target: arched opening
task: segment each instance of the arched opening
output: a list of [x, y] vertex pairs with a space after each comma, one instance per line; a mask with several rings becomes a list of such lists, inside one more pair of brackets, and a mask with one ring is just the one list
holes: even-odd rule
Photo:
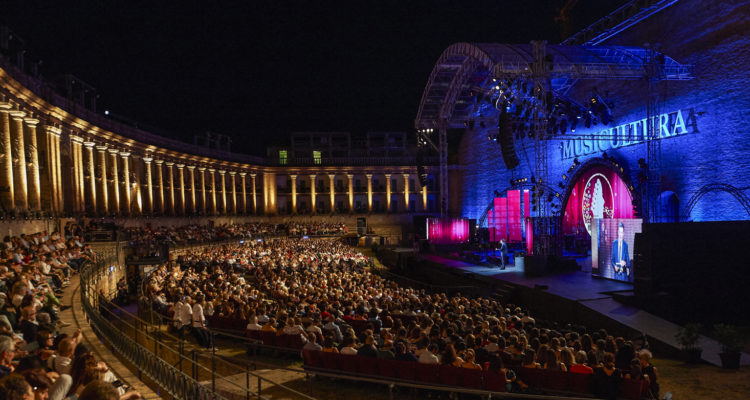
[[679, 214], [679, 200], [675, 193], [671, 191], [664, 191], [659, 196], [659, 201], [660, 209], [659, 222], [671, 223], [674, 222], [679, 222], [680, 219]]

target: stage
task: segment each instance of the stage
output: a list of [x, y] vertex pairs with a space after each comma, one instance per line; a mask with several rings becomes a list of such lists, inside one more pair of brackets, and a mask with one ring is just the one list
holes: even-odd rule
[[[479, 279], [488, 281], [495, 280], [514, 285], [532, 298], [540, 298], [540, 307], [556, 307], [562, 309], [575, 306], [573, 302], [583, 307], [583, 311], [571, 311], [567, 313], [591, 321], [597, 321], [603, 317], [622, 325], [627, 331], [645, 333], [653, 345], [655, 341], [675, 349], [679, 348], [674, 336], [681, 327], [675, 324], [640, 309], [619, 303], [612, 297], [615, 292], [625, 293], [633, 291], [633, 286], [628, 283], [592, 277], [589, 271], [572, 271], [535, 277], [526, 277], [524, 271], [509, 264], [504, 271], [496, 267], [473, 264], [458, 260], [432, 255], [422, 255], [423, 259], [447, 268], [460, 270]], [[717, 366], [721, 365], [719, 354], [722, 345], [712, 339], [702, 336], [698, 344], [703, 350], [702, 356], [704, 361]], [[741, 365], [750, 365], [750, 355], [742, 353]], [[565, 301], [555, 302], [551, 295]], [[568, 322], [583, 323], [576, 319]]]

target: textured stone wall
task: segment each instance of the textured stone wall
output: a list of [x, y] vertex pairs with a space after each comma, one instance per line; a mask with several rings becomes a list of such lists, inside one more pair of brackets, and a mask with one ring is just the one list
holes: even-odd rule
[[[750, 4], [740, 1], [708, 2], [697, 0], [683, 0], [610, 39], [605, 45], [642, 46], [646, 43], [659, 43], [663, 53], [682, 63], [695, 64], [694, 79], [688, 81], [668, 82], [661, 87], [661, 112], [683, 111], [684, 118], [692, 111], [698, 131], [688, 128], [691, 132], [662, 140], [662, 191], [673, 191], [678, 196], [680, 212], [701, 186], [711, 183], [727, 183], [739, 188], [750, 187], [750, 122], [747, 117], [750, 106], [750, 42], [747, 32]], [[512, 177], [531, 177], [534, 169], [533, 141], [526, 139], [515, 143], [521, 165], [513, 171], [506, 171], [501, 157], [499, 144], [487, 141], [487, 131], [476, 128], [465, 133], [461, 141], [459, 152], [460, 166], [451, 189], [460, 193], [452, 197], [451, 208], [454, 214], [479, 219], [493, 197], [493, 191], [506, 189]], [[645, 81], [598, 81], [594, 82], [579, 82], [571, 93], [572, 97], [582, 103], [589, 97], [592, 88], [596, 87], [601, 95], [614, 101], [613, 122], [610, 127], [646, 118], [647, 85]], [[723, 192], [705, 195], [697, 204], [689, 218], [695, 220], [721, 220], [746, 219], [750, 217], [731, 195]], [[605, 143], [599, 151], [578, 158], [581, 163], [592, 157], [600, 157], [603, 150], [620, 161], [633, 175], [638, 172], [638, 158], [646, 158], [646, 145], [641, 144], [614, 149]], [[563, 174], [571, 165], [571, 159], [562, 160], [563, 142], [549, 142], [549, 185], [556, 187]], [[599, 132], [605, 127], [598, 125], [589, 130], [578, 128], [575, 134]]]

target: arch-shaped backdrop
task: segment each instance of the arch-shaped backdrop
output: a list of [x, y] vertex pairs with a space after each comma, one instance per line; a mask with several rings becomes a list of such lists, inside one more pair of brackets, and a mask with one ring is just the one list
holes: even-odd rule
[[750, 217], [750, 199], [745, 195], [743, 191], [731, 185], [722, 183], [712, 183], [703, 186], [690, 198], [681, 216], [683, 220], [689, 220], [694, 207], [701, 198], [705, 195], [712, 192], [726, 192], [730, 194], [738, 201]]
[[[600, 177], [607, 181], [608, 185], [602, 184], [603, 197], [606, 202], [603, 208], [604, 218], [633, 218], [638, 216], [638, 204], [640, 204], [640, 196], [636, 191], [625, 165], [610, 157], [606, 158], [597, 157], [590, 159], [579, 165], [567, 179], [567, 184], [563, 193], [561, 220], [561, 234], [581, 235], [585, 232], [590, 234], [590, 230], [586, 223], [591, 221], [591, 205], [592, 188], [589, 184], [595, 176]], [[584, 203], [589, 200], [588, 206]]]

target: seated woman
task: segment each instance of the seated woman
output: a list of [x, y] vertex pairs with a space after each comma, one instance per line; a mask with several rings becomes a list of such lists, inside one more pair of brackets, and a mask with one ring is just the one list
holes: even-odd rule
[[332, 336], [326, 336], [323, 344], [323, 348], [322, 350], [323, 352], [332, 353], [339, 353], [333, 338]]
[[544, 366], [544, 369], [564, 371], [568, 371], [566, 367], [563, 363], [559, 361], [554, 350], [550, 348], [546, 350], [546, 358]]
[[525, 368], [541, 368], [541, 365], [537, 362], [536, 361], [536, 353], [533, 349], [529, 348], [530, 349], [526, 349], [524, 353], [524, 357], [522, 361], [521, 366]]
[[475, 351], [472, 349], [467, 349], [464, 353], [464, 360], [459, 366], [462, 368], [480, 370], [483, 368], [475, 362]]

